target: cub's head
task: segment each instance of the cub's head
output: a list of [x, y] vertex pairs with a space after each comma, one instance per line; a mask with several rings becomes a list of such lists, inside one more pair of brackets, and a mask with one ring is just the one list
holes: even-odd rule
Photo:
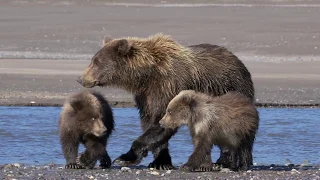
[[161, 127], [168, 128], [177, 128], [183, 125], [187, 125], [190, 120], [191, 122], [192, 112], [192, 107], [195, 103], [192, 96], [195, 91], [191, 90], [186, 90], [182, 91], [171, 100], [168, 105], [166, 110], [166, 114], [164, 116], [159, 122], [161, 126]]
[[99, 137], [103, 136], [107, 134], [108, 130], [106, 126], [103, 121], [103, 113], [102, 109], [101, 104], [98, 100], [94, 95], [94, 94], [87, 92], [83, 92], [71, 97], [71, 98], [69, 102], [74, 111], [74, 115], [77, 120], [77, 124], [83, 133], [84, 134], [92, 134], [95, 136]]
[[121, 78], [121, 74], [125, 73], [125, 67], [129, 58], [131, 51], [132, 53], [132, 48], [127, 39], [118, 39], [114, 40], [109, 37], [105, 37], [103, 42], [103, 46], [93, 57], [90, 64], [84, 71], [82, 75], [78, 78], [78, 82], [84, 87], [91, 88], [95, 86], [116, 85]]

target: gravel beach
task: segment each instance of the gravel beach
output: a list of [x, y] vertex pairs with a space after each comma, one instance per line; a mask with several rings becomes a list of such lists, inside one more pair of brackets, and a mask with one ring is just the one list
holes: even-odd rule
[[0, 167], [1, 170], [0, 175], [3, 179], [65, 179], [133, 179], [141, 180], [156, 179], [229, 179], [279, 179], [277, 180], [286, 179], [313, 179], [315, 180], [320, 179], [320, 171], [319, 166], [277, 166], [253, 166], [252, 169], [244, 172], [234, 172], [227, 169], [222, 169], [221, 171], [213, 172], [185, 172], [178, 170], [166, 170], [161, 171], [145, 168], [147, 167], [114, 167], [110, 169], [75, 170], [66, 170], [61, 166], [53, 164], [49, 164], [44, 166], [26, 166], [22, 164], [14, 163], [16, 164], [8, 164]]
[[[160, 32], [169, 34], [181, 44], [186, 45], [205, 43], [219, 44], [226, 47], [233, 52], [242, 60], [252, 74], [256, 92], [256, 100], [258, 106], [303, 107], [320, 107], [320, 37], [319, 33], [320, 25], [319, 21], [320, 3], [316, 0], [292, 0], [263, 1], [245, 0], [236, 1], [230, 0], [202, 0], [198, 1], [190, 0], [169, 0], [165, 1], [155, 0], [139, 0], [129, 1], [75, 0], [64, 1], [44, 0], [40, 1], [16, 0], [14, 1], [0, 1], [0, 106], [61, 106], [66, 98], [71, 94], [84, 88], [75, 81], [89, 63], [92, 56], [99, 50], [103, 36], [109, 35], [113, 37], [134, 36], [144, 37]], [[50, 164], [42, 165], [4, 164], [0, 163], [0, 179], [186, 179], [320, 179], [320, 165], [308, 166], [301, 165], [279, 166], [253, 166], [248, 172], [230, 172], [227, 168], [221, 172], [199, 173], [188, 173], [177, 170], [167, 171], [154, 171], [142, 166], [130, 167], [130, 169], [116, 167], [106, 170], [97, 169], [91, 170], [64, 170], [61, 165]], [[113, 107], [135, 107], [131, 93], [113, 87], [96, 88], [105, 95]]]

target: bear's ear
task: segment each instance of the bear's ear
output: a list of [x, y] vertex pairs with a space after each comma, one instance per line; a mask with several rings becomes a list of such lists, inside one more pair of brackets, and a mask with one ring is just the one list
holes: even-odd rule
[[83, 102], [82, 104], [80, 100], [76, 98], [72, 98], [70, 101], [70, 104], [71, 106], [76, 112], [81, 110], [83, 107]]
[[184, 105], [188, 106], [193, 107], [196, 105], [196, 101], [195, 100], [192, 96], [192, 95], [187, 93], [183, 95], [181, 101]]
[[188, 94], [184, 94], [182, 97], [181, 102], [185, 105], [189, 106], [191, 103], [192, 99], [190, 95]]
[[115, 49], [120, 55], [124, 55], [123, 56], [128, 54], [131, 48], [131, 44], [130, 46], [128, 40], [124, 39], [122, 39], [118, 41], [116, 45]]
[[108, 42], [112, 41], [112, 40], [111, 36], [107, 35], [105, 36], [104, 37], [103, 42], [103, 46], [105, 46]]

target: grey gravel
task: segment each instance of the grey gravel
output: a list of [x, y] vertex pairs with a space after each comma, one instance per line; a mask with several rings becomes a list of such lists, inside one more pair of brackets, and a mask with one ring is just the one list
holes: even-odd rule
[[63, 165], [52, 164], [40, 166], [26, 165], [18, 163], [8, 164], [0, 165], [0, 177], [3, 179], [22, 179], [26, 180], [43, 179], [95, 179], [99, 180], [102, 179], [137, 179], [141, 180], [154, 179], [205, 179], [262, 179], [312, 179], [316, 180], [320, 179], [320, 165], [306, 166], [304, 170], [297, 170], [301, 166], [296, 165], [293, 169], [284, 165], [280, 166], [274, 165], [272, 170], [270, 170], [270, 166], [252, 166], [249, 171], [243, 172], [233, 172], [229, 170], [229, 173], [215, 172], [187, 172], [176, 170], [165, 171], [151, 170], [144, 166], [128, 167], [122, 167], [122, 168], [115, 166], [110, 169], [100, 169], [96, 168], [91, 170], [84, 169], [74, 170], [63, 169]]

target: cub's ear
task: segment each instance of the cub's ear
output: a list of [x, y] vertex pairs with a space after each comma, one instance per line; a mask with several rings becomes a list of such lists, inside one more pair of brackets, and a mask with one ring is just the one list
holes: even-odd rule
[[105, 36], [104, 37], [103, 42], [103, 46], [105, 46], [108, 42], [112, 41], [112, 40], [111, 36], [107, 35]]
[[116, 49], [115, 50], [121, 55], [127, 55], [129, 52], [131, 48], [131, 44], [130, 46], [128, 40], [124, 39], [122, 39], [118, 41], [116, 45]]
[[76, 112], [82, 110], [83, 106], [83, 102], [82, 104], [80, 100], [76, 98], [72, 98], [71, 100], [70, 98], [70, 104], [71, 106]]
[[190, 106], [192, 101], [192, 97], [188, 94], [184, 94], [181, 99], [181, 102], [185, 105]]

